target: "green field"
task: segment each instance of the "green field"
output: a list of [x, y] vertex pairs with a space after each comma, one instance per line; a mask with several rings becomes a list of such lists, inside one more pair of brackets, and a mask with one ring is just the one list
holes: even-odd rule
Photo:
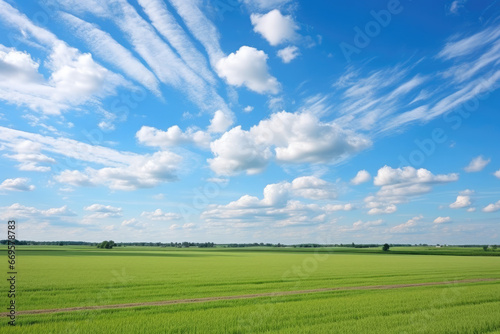
[[[18, 311], [145, 302], [206, 297], [227, 296], [336, 287], [382, 285], [450, 281], [481, 278], [500, 278], [500, 262], [499, 251], [485, 252], [481, 249], [427, 248], [422, 247], [394, 248], [384, 254], [379, 249], [295, 249], [291, 248], [187, 249], [132, 247], [104, 250], [88, 247], [57, 247], [25, 246], [19, 248], [17, 255], [18, 282], [16, 300]], [[186, 304], [68, 312], [33, 315], [18, 315], [16, 328], [8, 328], [6, 317], [0, 325], [0, 332], [25, 333], [249, 333], [253, 332], [284, 333], [500, 333], [500, 280], [435, 286], [408, 287], [388, 290], [359, 290], [327, 292]], [[2, 306], [8, 303], [7, 293], [2, 293]], [[444, 255], [429, 255], [438, 252]]]

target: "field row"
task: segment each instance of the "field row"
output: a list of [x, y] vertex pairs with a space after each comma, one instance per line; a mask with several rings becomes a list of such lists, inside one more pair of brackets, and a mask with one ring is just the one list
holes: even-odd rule
[[23, 316], [17, 328], [8, 332], [17, 333], [92, 333], [101, 332], [106, 327], [106, 333], [246, 333], [254, 332], [265, 333], [446, 333], [497, 333], [500, 329], [500, 291], [498, 283], [485, 283], [487, 282], [448, 286], [432, 286], [393, 290], [376, 290], [342, 291], [315, 294], [214, 302], [201, 304], [185, 304], [116, 310], [108, 310], [54, 314]]

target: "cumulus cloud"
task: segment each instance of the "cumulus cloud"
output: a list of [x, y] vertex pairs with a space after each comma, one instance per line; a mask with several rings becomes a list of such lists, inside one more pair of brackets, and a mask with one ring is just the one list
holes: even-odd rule
[[459, 175], [455, 173], [434, 175], [428, 170], [422, 168], [418, 170], [410, 166], [395, 169], [388, 166], [384, 166], [378, 170], [377, 176], [374, 179], [374, 184], [381, 187], [379, 191], [375, 195], [369, 196], [365, 198], [366, 207], [370, 209], [367, 213], [371, 214], [392, 213], [397, 210], [396, 204], [408, 202], [409, 198], [430, 192], [433, 185], [457, 181]]
[[305, 198], [317, 200], [326, 199], [332, 199], [337, 197], [333, 184], [326, 181], [318, 178], [314, 176], [305, 176], [303, 177], [298, 177], [292, 181], [292, 190], [295, 195]]
[[392, 233], [408, 233], [415, 232], [415, 228], [417, 227], [418, 223], [423, 217], [422, 215], [414, 217], [413, 218], [402, 224], [394, 226], [395, 227], [390, 228], [389, 232]]
[[19, 191], [33, 191], [35, 188], [35, 186], [29, 184], [29, 179], [27, 178], [16, 178], [14, 179], [5, 179], [0, 185], [0, 190]]
[[151, 155], [139, 156], [133, 161], [129, 165], [117, 167], [108, 167], [97, 169], [88, 167], [84, 171], [72, 170], [64, 170], [54, 178], [61, 183], [65, 183], [77, 186], [97, 186], [104, 185], [109, 187], [110, 189], [130, 191], [140, 188], [151, 188], [163, 182], [172, 181], [177, 179], [176, 172], [182, 160], [181, 157], [173, 153], [165, 151], [160, 151]]
[[180, 214], [168, 212], [164, 212], [160, 209], [156, 209], [155, 211], [149, 212], [145, 211], [141, 213], [141, 216], [146, 218], [147, 219], [157, 221], [165, 221], [176, 220], [181, 218]]
[[143, 229], [149, 226], [147, 223], [144, 223], [140, 221], [135, 218], [131, 218], [133, 219], [124, 220], [121, 224], [121, 226], [132, 229]]
[[263, 120], [247, 131], [238, 126], [225, 133], [218, 139], [211, 143], [211, 149], [214, 155], [214, 159], [209, 159], [211, 169], [218, 174], [229, 175], [244, 171], [250, 174], [260, 173], [273, 158], [282, 163], [335, 163], [354, 153], [371, 146], [371, 141], [365, 137], [352, 131], [344, 129], [333, 123], [323, 123], [315, 115], [308, 113], [289, 113], [284, 111], [270, 115], [269, 119]]
[[240, 125], [223, 134], [219, 139], [212, 142], [210, 146], [215, 158], [208, 160], [211, 169], [216, 173], [220, 175], [232, 175], [244, 171], [248, 174], [254, 174], [262, 172], [265, 168], [273, 155], [269, 146], [256, 140], [256, 138], [248, 131], [242, 130]]
[[[368, 212], [369, 215], [387, 214], [391, 214], [397, 211], [397, 209], [396, 205], [392, 204], [384, 205], [386, 204], [371, 201], [367, 203], [367, 208], [371, 208]], [[377, 207], [372, 207], [372, 206], [376, 206]]]
[[40, 153], [42, 146], [38, 143], [34, 142], [30, 140], [21, 140], [12, 146], [12, 150], [16, 154], [5, 154], [2, 156], [21, 162], [17, 167], [18, 169], [24, 171], [33, 171], [46, 172], [51, 170], [51, 167], [47, 166], [41, 166], [40, 163], [47, 163], [52, 164], [56, 162], [54, 159]]
[[45, 64], [51, 72], [50, 78], [46, 80], [39, 72], [39, 63], [33, 60], [28, 53], [0, 45], [0, 99], [8, 102], [50, 115], [56, 115], [69, 108], [83, 104], [92, 100], [96, 97], [103, 97], [113, 94], [118, 86], [129, 86], [128, 82], [120, 76], [95, 63], [91, 54], [82, 54], [76, 49], [70, 47], [60, 41], [54, 41], [52, 48], [52, 53]]
[[380, 220], [362, 222], [364, 221], [360, 220], [359, 220], [353, 223], [352, 226], [342, 226], [337, 229], [338, 232], [345, 232], [364, 231], [368, 231], [372, 230], [376, 227], [381, 225], [385, 223], [384, 222], [381, 218]]
[[109, 205], [95, 204], [91, 205], [83, 208], [86, 211], [94, 212], [93, 213], [91, 218], [100, 218], [121, 217], [122, 215], [122, 208], [118, 207], [114, 207]]
[[211, 224], [236, 223], [247, 223], [251, 225], [266, 223], [270, 223], [279, 227], [284, 226], [302, 224], [309, 224], [323, 222], [327, 219], [326, 215], [332, 212], [342, 210], [351, 210], [352, 206], [350, 204], [339, 207], [328, 205], [322, 207], [317, 204], [309, 204], [303, 203], [295, 199], [297, 197], [314, 200], [328, 200], [336, 197], [336, 192], [333, 185], [326, 181], [313, 176], [295, 178], [292, 182], [282, 182], [268, 185], [263, 189], [263, 199], [248, 195], [244, 195], [237, 200], [225, 205], [211, 205], [203, 212], [202, 217]]
[[406, 186], [414, 184], [421, 184], [444, 183], [458, 180], [458, 174], [454, 173], [445, 175], [434, 175], [428, 170], [421, 168], [418, 170], [410, 166], [395, 169], [388, 166], [384, 166], [378, 171], [377, 175], [374, 179], [374, 184], [378, 186], [387, 186], [402, 185]]
[[371, 175], [365, 170], [360, 170], [356, 175], [350, 182], [355, 185], [357, 185], [370, 181], [371, 177]]
[[277, 8], [265, 14], [251, 14], [251, 22], [254, 27], [254, 31], [262, 35], [271, 45], [275, 46], [287, 41], [293, 41], [296, 37], [296, 31], [298, 27], [291, 16], [284, 16]]
[[460, 193], [457, 197], [456, 201], [448, 206], [451, 208], [454, 209], [469, 207], [472, 204], [470, 196], [473, 192], [474, 191], [469, 190], [465, 190]]
[[500, 200], [495, 203], [492, 203], [488, 205], [481, 210], [484, 212], [494, 212], [500, 210]]
[[471, 160], [469, 165], [464, 168], [465, 171], [470, 173], [471, 172], [478, 172], [482, 170], [489, 164], [490, 160], [490, 159], [485, 160], [483, 156], [479, 156]]
[[278, 57], [282, 58], [283, 63], [289, 63], [298, 56], [300, 55], [298, 47], [294, 46], [289, 46], [282, 49], [277, 52]]
[[499, 170], [495, 172], [494, 175], [496, 177], [500, 179], [500, 170]]
[[97, 203], [83, 208], [85, 209], [83, 210], [91, 212], [91, 213], [84, 216], [82, 220], [82, 224], [88, 224], [93, 223], [97, 220], [112, 218], [118, 218], [122, 217], [122, 208], [112, 206], [108, 205], [98, 204]]
[[345, 211], [350, 211], [354, 209], [354, 206], [350, 203], [346, 203], [348, 204], [329, 204], [324, 206], [323, 209], [328, 212]]
[[253, 91], [261, 94], [268, 93], [274, 94], [278, 93], [280, 89], [280, 85], [277, 79], [269, 74], [267, 62], [268, 57], [263, 51], [247, 46], [242, 46], [239, 50], [219, 60], [216, 65], [216, 69], [219, 76], [227, 81], [231, 85], [239, 87], [244, 86]]
[[224, 112], [220, 110], [217, 110], [214, 115], [211, 121], [210, 122], [210, 126], [208, 127], [208, 131], [214, 133], [221, 133], [227, 130], [233, 123], [233, 116], [232, 114], [228, 112]]
[[194, 144], [204, 148], [208, 148], [210, 143], [211, 138], [209, 134], [201, 130], [197, 130], [194, 128], [189, 128], [184, 133], [176, 124], [167, 129], [167, 131], [163, 131], [149, 126], [142, 126], [140, 130], [136, 133], [136, 137], [139, 142], [144, 145], [149, 146], [164, 148], [175, 146], [180, 146], [190, 144]]
[[435, 224], [439, 224], [451, 222], [451, 218], [449, 216], [443, 217], [439, 216], [441, 217], [437, 217], [434, 221]]
[[76, 216], [76, 214], [70, 210], [68, 208], [66, 205], [58, 208], [51, 208], [44, 210], [38, 209], [34, 207], [30, 207], [22, 205], [18, 202], [7, 207], [3, 207], [1, 211], [2, 213], [1, 215], [3, 219], [9, 219], [32, 218], [55, 218]]
[[243, 109], [244, 112], [249, 113], [252, 111], [253, 111], [254, 107], [249, 105], [247, 106]]

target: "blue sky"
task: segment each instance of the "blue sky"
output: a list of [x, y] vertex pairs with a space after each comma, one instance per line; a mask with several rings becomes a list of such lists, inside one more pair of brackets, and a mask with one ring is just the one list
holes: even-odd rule
[[115, 0], [99, 1], [51, 0], [31, 2], [0, 0], [0, 203], [2, 220], [17, 219], [20, 240], [206, 241], [222, 242], [412, 243], [499, 244], [500, 202], [500, 117], [498, 110], [500, 103], [500, 3], [496, 1], [363, 1], [349, 2], [277, 0]]

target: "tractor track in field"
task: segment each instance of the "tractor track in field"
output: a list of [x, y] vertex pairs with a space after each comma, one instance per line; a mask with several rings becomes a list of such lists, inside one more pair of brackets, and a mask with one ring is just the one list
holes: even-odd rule
[[[337, 291], [366, 290], [380, 290], [404, 288], [425, 286], [448, 285], [464, 283], [472, 283], [479, 282], [496, 281], [500, 280], [499, 278], [484, 278], [480, 279], [472, 279], [449, 281], [400, 284], [364, 286], [352, 286], [303, 290], [275, 292], [252, 294], [229, 296], [194, 298], [148, 302], [128, 303], [124, 304], [106, 305], [100, 305], [51, 309], [45, 309], [17, 311], [15, 315], [29, 315], [80, 311], [109, 309], [114, 309], [129, 308], [147, 306], [158, 306], [178, 304], [201, 303], [215, 301], [246, 299], [262, 297], [273, 297], [324, 292]], [[6, 316], [10, 313], [4, 312], [0, 316]]]

